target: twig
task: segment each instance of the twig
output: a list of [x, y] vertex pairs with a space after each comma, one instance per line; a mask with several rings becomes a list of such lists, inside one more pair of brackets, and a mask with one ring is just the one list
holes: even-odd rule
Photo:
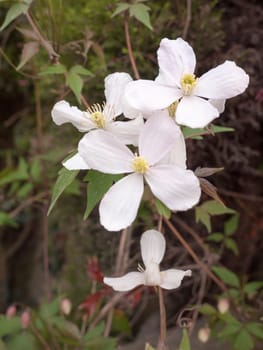
[[190, 0], [186, 0], [187, 6], [187, 14], [184, 27], [182, 35], [183, 39], [186, 39], [188, 32], [191, 20], [192, 14], [192, 1]]
[[245, 194], [223, 189], [219, 189], [218, 187], [218, 192], [221, 193], [226, 196], [243, 199], [245, 200], [259, 202], [263, 202], [263, 197], [261, 196]]
[[166, 350], [168, 349], [166, 345], [166, 313], [164, 301], [163, 291], [161, 287], [158, 287], [159, 302], [160, 312], [160, 333], [158, 345], [157, 350]]
[[140, 77], [136, 64], [133, 53], [130, 37], [129, 30], [128, 15], [126, 14], [124, 18], [124, 24], [126, 43], [128, 51], [129, 58], [131, 63], [135, 78], [138, 79], [140, 79]]
[[44, 198], [48, 193], [47, 191], [43, 191], [27, 199], [16, 208], [12, 211], [9, 214], [9, 215], [11, 218], [15, 218], [22, 210], [29, 206], [33, 203], [38, 201]]

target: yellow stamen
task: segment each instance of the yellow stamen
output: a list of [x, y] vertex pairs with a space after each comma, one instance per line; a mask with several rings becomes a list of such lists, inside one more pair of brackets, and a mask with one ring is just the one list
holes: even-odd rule
[[191, 95], [194, 89], [197, 84], [197, 79], [194, 74], [185, 74], [181, 79], [180, 84], [181, 82], [181, 86], [185, 95]]
[[167, 109], [168, 109], [169, 116], [173, 118], [175, 115], [176, 110], [179, 103], [179, 101], [177, 101], [173, 102], [170, 106], [169, 105]]
[[149, 169], [149, 166], [147, 162], [144, 158], [137, 156], [133, 159], [132, 163], [134, 171], [138, 173], [143, 174]]
[[99, 128], [103, 129], [105, 126], [105, 118], [103, 112], [104, 105], [101, 106], [100, 104], [93, 104], [87, 111], [89, 114], [90, 112], [90, 118], [97, 126]]

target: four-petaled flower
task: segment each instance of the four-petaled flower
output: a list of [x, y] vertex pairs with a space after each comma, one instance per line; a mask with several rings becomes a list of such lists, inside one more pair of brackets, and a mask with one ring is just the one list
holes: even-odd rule
[[186, 271], [175, 269], [169, 269], [161, 272], [159, 265], [163, 258], [165, 251], [165, 247], [166, 243], [163, 235], [159, 231], [153, 230], [144, 231], [140, 241], [142, 258], [145, 266], [145, 270], [139, 266], [139, 272], [131, 272], [121, 277], [114, 277], [112, 278], [104, 277], [104, 283], [110, 286], [115, 290], [124, 292], [129, 291], [140, 285], [155, 286], [159, 286], [164, 289], [173, 289], [177, 288], [181, 285], [182, 279], [186, 276], [191, 276], [191, 270], [186, 270]]
[[139, 110], [144, 114], [167, 108], [171, 116], [175, 117], [176, 123], [193, 128], [201, 128], [206, 126], [213, 120], [218, 117], [222, 107], [218, 108], [218, 104], [215, 100], [219, 100], [220, 106], [227, 99], [235, 96], [243, 92], [248, 86], [249, 78], [242, 68], [238, 67], [233, 61], [227, 61], [197, 78], [194, 74], [196, 63], [196, 58], [193, 49], [187, 42], [180, 38], [172, 40], [165, 38], [161, 40], [158, 52], [159, 74], [155, 81], [147, 80], [139, 80], [128, 83], [126, 87], [125, 97], [130, 105]]

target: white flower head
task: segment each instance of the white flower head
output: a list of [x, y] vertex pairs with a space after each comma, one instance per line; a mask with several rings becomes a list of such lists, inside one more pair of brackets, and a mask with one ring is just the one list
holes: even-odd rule
[[95, 131], [84, 136], [80, 142], [78, 150], [82, 158], [89, 164], [90, 168], [100, 171], [104, 173], [116, 174], [129, 173], [124, 177], [113, 185], [104, 196], [99, 206], [100, 220], [101, 224], [109, 231], [117, 231], [129, 226], [135, 219], [144, 190], [144, 180], [147, 182], [153, 194], [172, 210], [187, 210], [196, 204], [199, 200], [201, 192], [199, 181], [192, 171], [185, 169], [184, 160], [180, 160], [182, 167], [176, 165], [176, 162], [168, 160], [164, 162], [165, 158], [174, 147], [181, 136], [180, 128], [167, 115], [165, 119], [159, 118], [157, 115], [150, 118], [143, 127], [139, 136], [138, 154], [133, 154], [131, 150], [110, 134], [100, 130]]
[[[127, 103], [124, 99], [123, 92], [125, 87], [132, 79], [129, 74], [117, 72], [109, 75], [105, 78], [105, 92], [106, 102], [101, 105], [96, 103], [85, 111], [80, 110], [74, 106], [70, 106], [68, 102], [64, 101], [57, 102], [53, 108], [51, 113], [53, 121], [58, 125], [61, 125], [65, 123], [70, 123], [74, 126], [81, 132], [87, 132], [98, 129], [102, 129], [107, 131], [112, 134], [125, 144], [130, 144], [137, 145], [139, 132], [144, 122], [142, 117], [136, 113], [134, 120], [124, 121], [117, 121], [114, 119], [128, 109]], [[89, 169], [88, 164], [83, 160], [79, 154], [77, 154], [62, 164], [69, 170], [82, 169]], [[129, 117], [131, 120], [131, 113], [129, 113]]]
[[[175, 119], [178, 124], [185, 125], [192, 128], [204, 127], [217, 117], [223, 109], [224, 100], [235, 96], [243, 92], [248, 86], [249, 78], [243, 69], [239, 67], [232, 61], [227, 61], [197, 78], [194, 73], [196, 64], [196, 58], [192, 47], [185, 41], [181, 38], [174, 40], [162, 39], [157, 53], [159, 66], [159, 74], [155, 81], [145, 80], [137, 80], [126, 85], [125, 97], [131, 106], [140, 110], [144, 113], [151, 113], [152, 111], [167, 108], [174, 113]], [[215, 102], [219, 99], [219, 103]]]
[[179, 287], [182, 281], [185, 276], [191, 276], [191, 270], [186, 270], [186, 271], [174, 269], [169, 269], [164, 271], [160, 271], [160, 262], [162, 261], [165, 251], [165, 246], [166, 244], [164, 236], [158, 231], [154, 230], [148, 230], [142, 234], [141, 241], [140, 240], [142, 258], [145, 266], [145, 271], [142, 267], [138, 267], [140, 272], [131, 272], [121, 277], [112, 278], [104, 277], [104, 283], [110, 286], [117, 291], [129, 291], [140, 285], [155, 286], [159, 286], [165, 289], [174, 289]]

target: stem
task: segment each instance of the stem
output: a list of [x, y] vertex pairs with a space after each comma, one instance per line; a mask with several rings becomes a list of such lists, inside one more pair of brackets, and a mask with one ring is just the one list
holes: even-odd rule
[[165, 343], [166, 341], [166, 313], [164, 301], [163, 291], [161, 287], [158, 287], [159, 302], [160, 312], [160, 335], [157, 350], [165, 350], [169, 349], [167, 348]]
[[135, 78], [138, 79], [140, 79], [140, 77], [136, 64], [133, 53], [133, 51], [130, 38], [129, 30], [128, 15], [126, 14], [124, 19], [124, 23], [125, 35], [126, 43], [128, 51], [129, 58], [131, 63]]
[[191, 16], [192, 8], [192, 0], [186, 0], [187, 6], [187, 14], [185, 23], [182, 36], [183, 39], [186, 39], [188, 32], [191, 20], [192, 14]]

